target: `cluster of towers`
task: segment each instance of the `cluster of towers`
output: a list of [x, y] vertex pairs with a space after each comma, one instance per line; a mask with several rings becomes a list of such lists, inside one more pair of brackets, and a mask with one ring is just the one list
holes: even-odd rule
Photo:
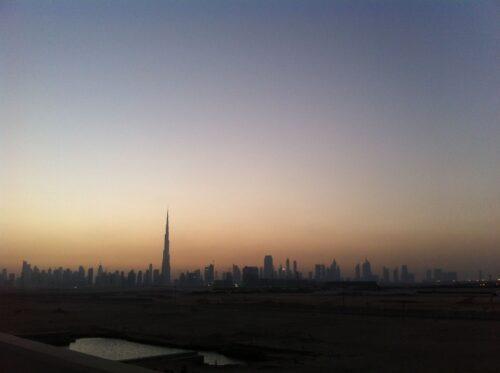
[[5, 268], [0, 274], [0, 285], [40, 288], [80, 288], [97, 286], [114, 287], [141, 287], [167, 285], [171, 284], [170, 250], [169, 227], [169, 216], [167, 211], [162, 264], [161, 270], [153, 268], [151, 263], [147, 269], [138, 271], [130, 270], [129, 272], [119, 271], [108, 272], [100, 264], [96, 274], [93, 267], [86, 269], [80, 265], [76, 271], [68, 268], [59, 267], [54, 269], [50, 268], [48, 270], [42, 269], [32, 265], [26, 261], [23, 261], [20, 276], [16, 277], [14, 273], [9, 274]]
[[309, 278], [318, 281], [341, 281], [342, 279], [340, 266], [337, 263], [335, 259], [334, 259], [329, 267], [322, 264], [315, 264], [314, 269], [314, 274], [310, 273]]
[[[107, 272], [100, 264], [96, 274], [91, 266], [87, 271], [81, 266], [76, 270], [59, 268], [43, 270], [24, 261], [20, 276], [16, 278], [15, 274], [9, 273], [4, 269], [0, 274], [0, 286], [10, 286], [17, 285], [25, 287], [56, 287], [77, 288], [93, 286], [118, 286], [122, 287], [165, 286], [174, 285], [191, 287], [204, 286], [210, 286], [217, 283], [231, 284], [237, 286], [241, 284], [259, 282], [264, 285], [281, 281], [297, 280], [306, 280], [318, 282], [359, 281], [369, 281], [383, 283], [405, 283], [410, 284], [415, 282], [415, 275], [409, 271], [407, 264], [391, 269], [384, 266], [380, 277], [372, 271], [371, 263], [366, 259], [361, 263], [356, 264], [353, 278], [343, 278], [340, 267], [334, 258], [330, 265], [320, 264], [315, 264], [313, 270], [304, 276], [298, 269], [298, 261], [286, 258], [284, 267], [281, 263], [275, 267], [273, 255], [264, 255], [263, 266], [244, 266], [241, 270], [238, 265], [233, 265], [232, 270], [221, 272], [221, 277], [215, 269], [215, 264], [209, 264], [203, 270], [188, 271], [180, 274], [179, 278], [174, 282], [171, 275], [169, 214], [167, 210], [161, 269], [155, 269], [151, 263], [146, 270], [136, 272], [132, 270], [127, 273], [121, 271]], [[423, 282], [430, 283], [447, 283], [457, 281], [457, 272], [449, 272], [437, 268], [433, 270], [427, 270]], [[485, 278], [479, 270], [479, 282]], [[487, 277], [491, 280], [491, 274]]]
[[415, 277], [414, 273], [409, 272], [408, 266], [404, 264], [399, 267], [394, 268], [392, 271], [392, 279], [391, 276], [391, 270], [384, 266], [382, 270], [382, 276], [380, 277], [372, 272], [371, 264], [366, 258], [363, 263], [359, 264], [359, 262], [355, 267], [355, 274], [354, 281], [374, 281], [384, 283], [407, 283], [407, 284], [415, 282]]
[[302, 277], [301, 273], [298, 270], [297, 260], [293, 260], [293, 267], [291, 267], [289, 258], [286, 258], [285, 267], [281, 264], [275, 269], [272, 255], [265, 255], [264, 260], [263, 267], [259, 269], [260, 278], [265, 279], [298, 279]]

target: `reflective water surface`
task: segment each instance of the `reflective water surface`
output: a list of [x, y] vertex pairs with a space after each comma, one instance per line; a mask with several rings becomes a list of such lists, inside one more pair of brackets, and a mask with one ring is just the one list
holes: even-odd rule
[[[128, 341], [120, 339], [108, 338], [79, 338], [69, 345], [69, 349], [90, 355], [112, 360], [124, 360], [172, 354], [184, 352], [190, 352], [190, 350], [150, 345]], [[230, 358], [216, 352], [204, 351], [197, 352], [204, 357], [204, 363], [210, 365], [222, 365], [243, 364], [243, 362]]]

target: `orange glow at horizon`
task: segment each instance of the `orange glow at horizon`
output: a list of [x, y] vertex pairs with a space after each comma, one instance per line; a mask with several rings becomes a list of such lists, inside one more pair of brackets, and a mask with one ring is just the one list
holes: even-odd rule
[[166, 209], [171, 208], [171, 272], [199, 268], [215, 261], [218, 270], [237, 265], [261, 265], [265, 254], [273, 254], [276, 265], [288, 258], [296, 259], [302, 272], [335, 258], [348, 277], [355, 263], [367, 257], [375, 268], [407, 264], [416, 272], [432, 267], [500, 274], [500, 128], [498, 62], [494, 57], [500, 55], [498, 17], [482, 2], [411, 2], [370, 3], [365, 7], [355, 2], [253, 2], [227, 7], [221, 2], [88, 2], [14, 2], [0, 4], [0, 64], [2, 71], [0, 102], [0, 269], [18, 270], [23, 259], [44, 268], [59, 266], [97, 266], [100, 261], [108, 268], [144, 268], [150, 263], [161, 266]]

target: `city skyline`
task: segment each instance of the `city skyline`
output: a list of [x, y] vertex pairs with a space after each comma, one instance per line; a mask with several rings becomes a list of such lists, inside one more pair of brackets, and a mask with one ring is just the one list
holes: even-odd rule
[[[171, 256], [170, 249], [170, 230], [169, 219], [170, 211], [167, 210], [161, 258], [157, 255], [158, 258], [149, 262], [149, 266], [158, 267], [161, 275], [161, 282], [165, 285], [170, 283], [172, 274], [176, 280], [180, 274], [185, 272], [203, 268], [207, 262], [213, 265], [220, 262], [214, 257], [208, 260], [200, 259], [199, 264], [171, 268], [170, 260]], [[270, 260], [270, 265], [276, 270], [279, 266], [285, 268], [291, 268], [290, 255], [283, 253], [279, 256], [269, 254], [270, 250], [257, 250], [254, 252], [263, 252], [264, 262], [262, 266], [258, 262], [252, 261], [245, 264], [254, 265], [264, 270], [262, 278], [269, 278], [264, 274], [266, 266], [266, 260]], [[427, 271], [431, 268], [449, 267], [450, 260], [434, 263], [425, 259], [420, 261], [421, 266], [411, 266], [417, 269], [416, 279], [420, 280], [425, 280]], [[91, 263], [98, 263], [107, 271], [138, 271], [145, 267], [146, 263], [134, 263], [128, 266], [106, 265], [102, 260], [94, 261], [87, 262], [88, 269], [94, 267]], [[475, 268], [470, 267], [460, 270], [460, 280], [473, 279], [477, 275], [478, 271], [486, 273], [495, 278], [498, 272], [490, 271], [491, 266], [485, 265]], [[356, 277], [356, 267], [360, 266], [362, 261], [367, 261], [367, 256], [365, 255], [364, 259], [358, 258], [348, 257], [347, 263], [352, 267], [352, 271], [348, 270], [346, 271], [352, 279]], [[407, 266], [407, 264], [394, 264], [398, 261], [392, 260], [384, 263], [377, 263], [376, 267], [382, 278], [384, 269], [392, 266]], [[301, 266], [301, 270], [307, 273], [313, 272], [320, 261], [316, 261], [310, 258], [309, 260], [305, 260], [306, 266]], [[230, 263], [218, 264], [218, 268], [224, 271], [229, 270], [235, 265], [241, 265], [242, 261], [234, 261]], [[50, 264], [50, 258], [48, 262], [43, 262], [45, 268], [62, 268], [60, 267], [72, 268], [81, 267], [82, 263], [72, 266], [67, 264], [54, 266]], [[336, 263], [335, 250], [331, 250], [331, 260]], [[9, 272], [18, 274], [22, 272], [15, 269]], [[295, 259], [293, 263], [294, 268], [298, 267]], [[1, 263], [0, 263], [1, 268], [7, 267]], [[328, 253], [322, 257], [328, 257]], [[168, 275], [165, 279], [165, 273]]]
[[497, 372], [500, 365], [500, 119], [500, 0], [0, 0], [0, 372], [7, 372], [234, 372], [299, 373], [322, 372]]
[[285, 266], [280, 264], [274, 268], [272, 255], [266, 255], [263, 260], [263, 266], [241, 265], [233, 264], [231, 268], [217, 268], [212, 262], [203, 269], [199, 268], [193, 270], [179, 271], [179, 276], [167, 281], [162, 269], [155, 268], [152, 263], [142, 269], [118, 270], [110, 270], [100, 263], [96, 271], [93, 266], [85, 267], [81, 265], [76, 269], [57, 267], [41, 268], [24, 260], [19, 273], [11, 272], [4, 268], [0, 270], [0, 286], [35, 288], [49, 288], [66, 287], [83, 288], [91, 286], [112, 287], [149, 287], [156, 286], [181, 288], [215, 286], [235, 287], [249, 285], [247, 276], [253, 284], [261, 287], [272, 286], [311, 286], [332, 282], [340, 283], [369, 282], [384, 286], [402, 286], [428, 284], [442, 285], [451, 284], [462, 285], [468, 283], [477, 283], [481, 282], [498, 283], [500, 277], [478, 270], [475, 275], [466, 277], [446, 268], [428, 268], [422, 276], [415, 275], [405, 263], [392, 269], [383, 265], [381, 272], [374, 270], [367, 258], [362, 262], [356, 264], [353, 271], [344, 271], [334, 258], [330, 264], [316, 264], [312, 270], [299, 267], [297, 261], [293, 260], [293, 267], [288, 257]]
[[347, 269], [366, 258], [391, 268], [404, 262], [420, 274], [428, 268], [451, 268], [461, 273], [481, 269], [486, 273], [500, 273], [500, 153], [498, 43], [497, 5], [489, 1], [440, 2], [274, 1], [240, 1], [238, 5], [217, 1], [119, 3], [103, 1], [2, 2], [0, 6], [0, 64], [3, 69], [0, 108], [0, 266], [17, 269], [24, 258], [46, 267], [56, 263], [65, 266], [102, 262], [114, 268], [131, 268], [143, 262], [161, 267], [165, 205], [174, 212], [176, 229], [169, 242], [174, 249], [171, 271], [202, 267], [215, 260], [217, 266], [231, 267], [232, 263], [259, 263], [266, 253], [273, 253], [275, 263], [292, 257], [308, 268], [335, 258]]
[[[449, 281], [466, 281], [481, 280], [483, 275], [491, 281], [499, 279], [500, 274], [486, 273], [481, 269], [471, 270], [470, 268], [459, 275], [454, 271], [449, 272], [440, 268], [425, 268], [425, 274], [410, 272], [407, 264], [398, 265], [394, 268], [388, 268], [385, 263], [375, 271], [366, 257], [362, 262], [357, 261], [352, 271], [346, 271], [347, 275], [342, 271], [337, 259], [333, 258], [330, 265], [323, 263], [316, 263], [311, 267], [299, 265], [295, 258], [292, 263], [287, 256], [284, 262], [278, 260], [275, 263], [273, 255], [268, 253], [264, 257], [262, 265], [255, 266], [249, 262], [250, 266], [232, 263], [231, 266], [215, 267], [215, 260], [211, 261], [202, 274], [201, 268], [184, 268], [171, 270], [170, 236], [169, 211], [167, 210], [161, 265], [159, 269], [151, 262], [143, 272], [144, 265], [137, 264], [131, 268], [109, 268], [100, 261], [99, 262], [95, 285], [99, 284], [97, 278], [105, 274], [122, 277], [120, 281], [125, 282], [129, 285], [136, 282], [141, 285], [144, 272], [144, 283], [150, 286], [155, 285], [170, 286], [185, 281], [184, 276], [193, 272], [199, 276], [199, 280], [207, 284], [211, 284], [216, 280], [222, 280], [228, 272], [233, 282], [235, 270], [240, 272], [241, 268], [256, 268], [258, 272], [258, 279], [273, 280], [279, 279], [296, 280], [306, 279], [320, 281], [374, 281], [378, 283], [397, 283], [410, 284], [418, 282], [431, 282], [435, 279]], [[60, 266], [50, 266], [46, 268], [40, 268], [36, 265], [31, 268], [31, 264], [24, 259], [20, 272], [10, 271], [5, 268], [0, 268], [3, 282], [17, 274], [23, 278], [26, 270], [44, 274], [56, 272], [71, 274], [71, 268]], [[86, 277], [88, 277], [88, 284], [93, 285], [94, 267], [89, 264], [86, 275], [84, 266], [79, 264], [77, 274], [79, 284]], [[476, 280], [475, 276], [479, 276]]]

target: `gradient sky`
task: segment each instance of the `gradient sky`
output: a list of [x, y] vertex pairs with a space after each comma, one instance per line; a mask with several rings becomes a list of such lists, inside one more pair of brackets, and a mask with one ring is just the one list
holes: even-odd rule
[[377, 271], [383, 265], [409, 264], [416, 272], [435, 266], [461, 271], [500, 273], [500, 4], [496, 1], [241, 1], [0, 1], [0, 265], [15, 269], [23, 258], [42, 266], [106, 263], [109, 268], [136, 268], [160, 264], [166, 208], [170, 208], [172, 223], [172, 263], [174, 270], [198, 267], [212, 261], [220, 268], [234, 263], [261, 264], [265, 253], [273, 253], [278, 264], [287, 256], [298, 260], [301, 269], [336, 258], [348, 276], [354, 264], [368, 256]]

